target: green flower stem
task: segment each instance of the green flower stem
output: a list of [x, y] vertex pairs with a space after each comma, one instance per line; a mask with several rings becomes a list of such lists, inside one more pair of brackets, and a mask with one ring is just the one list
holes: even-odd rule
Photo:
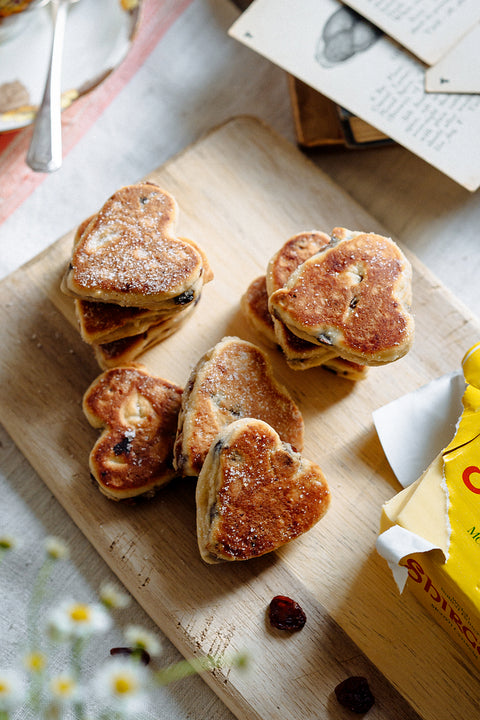
[[195, 658], [191, 660], [183, 660], [168, 667], [154, 673], [154, 679], [158, 685], [163, 686], [199, 673], [209, 671], [230, 664], [221, 658], [215, 658], [211, 656], [206, 656], [202, 658]]
[[85, 716], [85, 711], [84, 704], [80, 701], [78, 701], [74, 703], [73, 708], [74, 715], [75, 720], [84, 720]]
[[73, 639], [71, 647], [71, 665], [73, 674], [77, 681], [80, 679], [82, 672], [82, 657], [83, 651], [85, 644], [85, 639], [81, 637]]
[[[73, 640], [71, 646], [71, 662], [72, 672], [77, 682], [80, 682], [82, 674], [82, 656], [85, 644], [85, 638], [80, 637]], [[74, 704], [74, 716], [76, 720], [83, 720], [85, 712], [84, 702], [80, 701], [76, 701]]]
[[28, 635], [28, 643], [31, 651], [38, 649], [39, 612], [44, 598], [46, 584], [51, 572], [54, 562], [53, 558], [47, 557], [40, 568], [33, 586], [28, 607], [27, 627]]
[[0, 720], [9, 720], [9, 716], [8, 712], [4, 710], [0, 710]]
[[[51, 558], [47, 557], [41, 566], [37, 574], [27, 606], [27, 653], [40, 652], [41, 648], [40, 635], [40, 624], [39, 620], [40, 612], [44, 598], [46, 584], [52, 570], [53, 562]], [[30, 674], [29, 691], [29, 705], [40, 714], [41, 699], [42, 695], [43, 673], [34, 671]]]
[[53, 702], [48, 705], [45, 716], [45, 720], [61, 720], [61, 712], [60, 708], [58, 704]]
[[184, 660], [177, 663], [154, 673], [154, 678], [157, 684], [163, 686], [206, 670], [211, 670], [215, 666], [212, 662], [207, 662], [209, 658], [197, 659], [190, 661]]
[[175, 681], [183, 679], [192, 675], [223, 667], [236, 667], [242, 669], [246, 668], [248, 664], [248, 657], [246, 653], [238, 653], [231, 658], [207, 656], [190, 660], [183, 660], [175, 664], [154, 673], [154, 679], [158, 685], [163, 686]]
[[42, 689], [43, 673], [34, 672], [30, 675], [29, 692], [29, 706], [34, 709], [40, 714], [42, 693]]

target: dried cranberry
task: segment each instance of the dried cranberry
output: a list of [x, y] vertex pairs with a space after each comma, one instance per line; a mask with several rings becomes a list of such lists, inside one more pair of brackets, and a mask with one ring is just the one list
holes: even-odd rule
[[274, 627], [281, 630], [298, 630], [302, 629], [306, 622], [306, 615], [298, 603], [292, 599], [286, 596], [278, 595], [271, 600], [269, 607], [269, 616], [270, 624]]
[[343, 706], [356, 713], [361, 714], [366, 713], [373, 705], [375, 701], [366, 678], [361, 676], [352, 676], [339, 683], [335, 688], [335, 694], [339, 703]]
[[118, 443], [114, 445], [113, 450], [116, 456], [123, 454], [129, 454], [131, 447], [131, 439], [125, 435]]
[[148, 665], [150, 661], [150, 655], [146, 650], [138, 648], [133, 649], [128, 647], [118, 647], [110, 649], [110, 654], [113, 656], [117, 655], [138, 657], [141, 663], [145, 665]]
[[195, 296], [193, 291], [191, 290], [187, 290], [179, 295], [179, 296], [174, 297], [173, 300], [174, 304], [179, 305], [184, 305], [189, 303], [193, 300]]

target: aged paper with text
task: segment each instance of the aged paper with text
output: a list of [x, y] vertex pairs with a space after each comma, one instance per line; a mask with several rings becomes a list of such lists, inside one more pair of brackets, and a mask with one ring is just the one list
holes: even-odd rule
[[480, 186], [480, 96], [472, 95], [427, 93], [425, 89], [425, 69], [423, 64], [394, 41], [336, 0], [256, 0], [229, 30], [232, 36], [381, 131], [472, 192]]
[[434, 65], [426, 69], [425, 76], [425, 86], [427, 91], [432, 92], [461, 93], [480, 93], [480, 23], [473, 27], [454, 47]]
[[345, 3], [369, 20], [427, 64], [434, 64], [457, 44], [461, 39], [480, 19], [480, 0], [344, 0]]

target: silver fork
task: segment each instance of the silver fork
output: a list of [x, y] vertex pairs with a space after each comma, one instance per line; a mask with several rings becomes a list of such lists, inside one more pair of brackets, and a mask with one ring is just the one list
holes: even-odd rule
[[60, 168], [62, 164], [61, 96], [61, 75], [63, 50], [66, 21], [69, 6], [79, 0], [52, 0], [53, 32], [49, 66], [43, 97], [35, 118], [33, 133], [26, 159], [27, 163], [34, 171], [43, 172], [52, 172]]

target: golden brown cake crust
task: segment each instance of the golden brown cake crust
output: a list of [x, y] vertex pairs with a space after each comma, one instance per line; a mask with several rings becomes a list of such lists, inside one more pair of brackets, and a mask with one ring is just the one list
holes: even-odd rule
[[95, 379], [83, 396], [83, 410], [87, 419], [93, 427], [103, 429], [90, 454], [90, 469], [102, 492], [109, 497], [116, 500], [137, 496], [166, 483], [175, 475], [172, 464], [173, 448], [182, 392], [181, 388], [165, 380], [151, 375], [144, 366], [132, 364], [108, 370]]
[[344, 359], [371, 365], [383, 364], [399, 358], [408, 351], [413, 341], [414, 323], [410, 310], [411, 296], [411, 268], [408, 261], [395, 243], [388, 238], [372, 233], [349, 232], [341, 228], [332, 232], [332, 244], [304, 262], [292, 275], [284, 288], [277, 290], [269, 299], [269, 310], [297, 335], [326, 348], [335, 349]]
[[[184, 301], [162, 309], [120, 305], [115, 303], [76, 298], [74, 302], [76, 315], [81, 335], [84, 341], [91, 344], [105, 344], [143, 333], [148, 330], [150, 326], [179, 313], [198, 302], [200, 298], [202, 286], [213, 279], [213, 273], [205, 253], [199, 245], [190, 239], [181, 238], [182, 241], [190, 245], [198, 252], [202, 259], [203, 270], [200, 283], [197, 281], [189, 294], [184, 297]], [[92, 215], [81, 223], [76, 230], [74, 241], [74, 247], [78, 244], [83, 233], [96, 216]]]
[[81, 298], [141, 307], [151, 307], [169, 301], [173, 303], [199, 281], [203, 272], [203, 257], [193, 243], [178, 238], [174, 235], [178, 211], [174, 197], [152, 183], [140, 183], [136, 185], [127, 186], [115, 192], [75, 239], [71, 264], [62, 283], [62, 289], [68, 294]]
[[255, 345], [235, 337], [225, 337], [205, 354], [193, 370], [184, 392], [175, 447], [175, 468], [184, 475], [198, 476], [213, 439], [222, 427], [236, 419], [244, 417], [255, 417], [265, 420], [277, 430], [283, 441], [290, 443], [297, 451], [303, 448], [304, 423], [300, 411], [286, 389], [276, 380], [267, 354]]
[[305, 370], [319, 365], [339, 376], [351, 380], [357, 381], [366, 378], [368, 368], [363, 365], [338, 357], [316, 345], [296, 336], [285, 326], [277, 321], [275, 325], [268, 308], [268, 298], [265, 275], [253, 280], [241, 299], [241, 309], [250, 324], [261, 336], [268, 345], [279, 347], [283, 350], [288, 366], [295, 370]]
[[331, 239], [329, 235], [320, 231], [312, 230], [299, 233], [291, 237], [270, 260], [268, 264], [266, 276], [267, 294], [270, 295], [278, 289], [284, 286], [294, 271], [307, 259], [328, 245]]
[[109, 342], [143, 332], [156, 320], [160, 319], [162, 314], [150, 308], [125, 307], [112, 303], [105, 303], [94, 301], [75, 299], [75, 310], [82, 338], [89, 343], [98, 343]]
[[190, 307], [181, 313], [172, 318], [162, 319], [152, 323], [142, 332], [132, 336], [128, 336], [104, 343], [92, 343], [92, 347], [99, 365], [104, 370], [135, 361], [139, 356], [158, 343], [163, 341], [175, 333], [188, 318], [195, 307]]
[[212, 563], [224, 560], [246, 560], [272, 551], [296, 538], [311, 528], [326, 513], [330, 498], [328, 486], [320, 467], [292, 450], [266, 422], [249, 418], [236, 421], [228, 426], [216, 437], [197, 482], [197, 533], [201, 555], [206, 562]]
[[268, 309], [268, 298], [265, 274], [252, 281], [241, 298], [240, 304], [242, 312], [250, 324], [261, 336], [264, 341], [271, 346], [276, 346], [278, 343], [275, 334], [273, 319]]
[[[366, 377], [366, 368], [358, 364], [346, 365], [347, 361], [342, 358], [336, 357], [336, 352], [330, 348], [322, 347], [296, 335], [278, 318], [272, 319], [275, 337], [285, 356], [288, 365], [294, 370], [304, 370], [314, 367], [323, 366], [347, 378], [357, 380]], [[303, 262], [328, 246], [331, 241], [331, 237], [322, 231], [313, 230], [299, 233], [290, 238], [270, 260], [267, 269], [266, 281], [267, 295], [267, 306], [266, 311], [270, 315], [268, 308], [268, 297], [286, 284], [291, 276]]]

